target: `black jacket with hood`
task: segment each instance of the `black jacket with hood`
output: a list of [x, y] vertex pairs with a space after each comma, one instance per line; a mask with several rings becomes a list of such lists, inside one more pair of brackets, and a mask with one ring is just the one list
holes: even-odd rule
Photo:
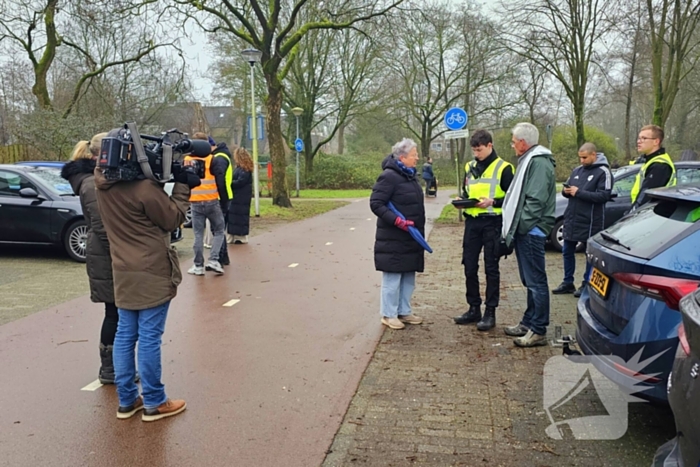
[[375, 267], [378, 271], [399, 273], [406, 272], [424, 272], [424, 249], [413, 239], [409, 233], [396, 227], [394, 223], [397, 217], [387, 206], [387, 202], [392, 202], [395, 207], [406, 219], [414, 222], [416, 228], [424, 235], [425, 215], [423, 191], [415, 175], [408, 174], [399, 167], [393, 155], [389, 155], [382, 162], [383, 171], [374, 185], [370, 199], [370, 208], [377, 217], [377, 225], [374, 249], [374, 257]]
[[61, 171], [61, 176], [71, 184], [74, 193], [79, 196], [82, 209], [88, 229], [87, 239], [86, 264], [90, 287], [90, 297], [93, 302], [115, 303], [114, 287], [110, 246], [98, 207], [95, 185], [94, 172], [96, 161], [91, 159], [79, 159], [65, 164]]
[[605, 221], [605, 205], [611, 198], [612, 189], [614, 180], [606, 157], [599, 152], [596, 161], [589, 166], [580, 166], [574, 169], [567, 182], [570, 186], [579, 188], [575, 196], [566, 195], [562, 189], [562, 195], [568, 199], [568, 204], [564, 215], [563, 234], [565, 240], [580, 242], [584, 242], [592, 236], [603, 230]]
[[228, 207], [229, 201], [226, 178], [226, 172], [229, 168], [229, 164], [234, 162], [230, 151], [225, 143], [221, 142], [216, 147], [212, 154], [225, 153], [228, 157], [228, 161], [226, 158], [219, 156], [214, 157], [211, 162], [210, 171], [215, 178], [220, 203], [224, 212]]

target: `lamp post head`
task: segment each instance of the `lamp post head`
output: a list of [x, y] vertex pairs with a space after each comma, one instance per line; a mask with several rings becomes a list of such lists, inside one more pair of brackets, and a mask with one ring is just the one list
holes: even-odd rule
[[303, 113], [303, 109], [299, 107], [295, 107], [291, 109], [291, 110], [294, 115], [298, 117]]
[[260, 50], [253, 48], [249, 48], [242, 51], [242, 55], [247, 62], [252, 66], [257, 62], [261, 61], [262, 53]]

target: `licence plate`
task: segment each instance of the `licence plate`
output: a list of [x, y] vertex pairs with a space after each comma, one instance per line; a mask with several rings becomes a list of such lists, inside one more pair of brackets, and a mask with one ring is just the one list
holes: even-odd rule
[[589, 285], [597, 292], [602, 296], [605, 297], [606, 295], [609, 283], [609, 278], [604, 274], [597, 269], [593, 267], [589, 283]]

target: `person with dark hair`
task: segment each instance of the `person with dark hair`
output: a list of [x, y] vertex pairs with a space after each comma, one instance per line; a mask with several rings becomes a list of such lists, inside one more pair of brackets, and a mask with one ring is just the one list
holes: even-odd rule
[[[193, 275], [201, 276], [205, 275], [205, 270], [214, 272], [219, 275], [223, 275], [224, 271], [221, 260], [228, 261], [228, 252], [224, 234], [225, 228], [225, 219], [224, 214], [228, 212], [228, 204], [232, 190], [231, 185], [232, 177], [229, 173], [230, 163], [230, 154], [225, 143], [216, 144], [212, 138], [203, 133], [199, 132], [193, 135], [193, 139], [208, 140], [213, 153], [205, 157], [189, 156], [184, 157], [186, 163], [197, 160], [205, 165], [205, 175], [200, 186], [192, 190], [190, 198], [192, 222], [192, 228], [194, 232], [194, 265], [186, 272]], [[206, 229], [206, 220], [210, 221], [213, 235], [212, 246], [208, 262], [204, 264], [203, 246]]]
[[248, 243], [250, 215], [250, 209], [252, 194], [252, 174], [254, 167], [252, 159], [245, 148], [239, 148], [234, 151], [234, 161], [236, 165], [233, 176], [232, 189], [233, 187], [233, 198], [229, 206], [228, 215], [228, 233], [233, 236], [233, 244], [244, 244]]
[[426, 162], [423, 164], [422, 171], [422, 177], [425, 183], [425, 192], [426, 196], [429, 196], [430, 189], [435, 178], [432, 166], [433, 162], [431, 157], [428, 157]]
[[[370, 208], [377, 218], [374, 252], [375, 269], [382, 272], [382, 280], [380, 305], [381, 323], [391, 329], [399, 330], [405, 328], [405, 324], [420, 325], [424, 319], [413, 314], [410, 302], [415, 286], [416, 272], [424, 272], [424, 248], [409, 234], [409, 227], [413, 226], [424, 236], [425, 214], [423, 191], [416, 177], [416, 167], [418, 160], [417, 145], [413, 140], [405, 138], [393, 146], [392, 151], [382, 162], [382, 172], [374, 185], [370, 199]], [[388, 207], [390, 201], [403, 217], [399, 216]]]
[[575, 257], [575, 252], [579, 242], [585, 242], [592, 236], [603, 230], [605, 219], [605, 206], [612, 196], [613, 177], [608, 164], [607, 158], [601, 153], [597, 153], [597, 147], [589, 142], [582, 145], [578, 152], [581, 165], [575, 168], [562, 189], [562, 195], [569, 200], [564, 214], [563, 233], [564, 239], [562, 253], [564, 265], [564, 277], [562, 283], [551, 292], [555, 294], [564, 294], [573, 293], [575, 297], [580, 297], [586, 284], [588, 273], [588, 266], [585, 272], [581, 287], [577, 289], [574, 284], [574, 277], [576, 264]]
[[637, 150], [643, 158], [640, 162], [644, 164], [636, 175], [636, 179], [631, 191], [632, 210], [636, 210], [644, 204], [648, 202], [650, 198], [646, 196], [646, 190], [659, 187], [676, 186], [676, 172], [674, 163], [662, 145], [664, 137], [663, 129], [655, 125], [647, 125], [641, 128], [637, 140]]
[[[500, 292], [500, 274], [499, 267], [503, 201], [513, 179], [513, 166], [499, 157], [494, 148], [491, 134], [481, 128], [473, 133], [470, 142], [475, 159], [465, 165], [465, 175], [462, 191], [462, 198], [475, 200], [474, 206], [465, 209], [465, 226], [463, 240], [463, 253], [462, 260], [466, 282], [466, 299], [469, 310], [460, 316], [453, 318], [456, 324], [463, 325], [475, 323], [478, 330], [485, 331], [492, 329], [496, 323], [495, 311], [499, 304]], [[485, 313], [482, 318], [481, 307], [482, 301], [478, 273], [480, 256], [483, 249], [486, 280]]]
[[90, 297], [92, 302], [105, 304], [105, 314], [101, 329], [99, 348], [101, 363], [97, 379], [103, 384], [114, 384], [113, 346], [118, 324], [119, 315], [115, 304], [113, 275], [109, 241], [99, 212], [95, 187], [94, 172], [101, 147], [101, 141], [108, 133], [96, 134], [90, 141], [81, 141], [75, 145], [70, 161], [63, 166], [60, 175], [70, 183], [74, 193], [79, 196], [88, 230], [87, 234], [86, 265], [90, 288]]

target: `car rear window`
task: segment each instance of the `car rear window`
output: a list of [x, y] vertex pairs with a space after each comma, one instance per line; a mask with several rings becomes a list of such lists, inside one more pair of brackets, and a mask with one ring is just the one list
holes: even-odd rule
[[649, 259], [655, 256], [663, 250], [670, 247], [700, 227], [697, 222], [700, 218], [700, 203], [684, 200], [662, 200], [657, 203], [653, 203], [624, 218], [604, 231], [595, 236], [595, 240], [609, 248], [640, 258]]

